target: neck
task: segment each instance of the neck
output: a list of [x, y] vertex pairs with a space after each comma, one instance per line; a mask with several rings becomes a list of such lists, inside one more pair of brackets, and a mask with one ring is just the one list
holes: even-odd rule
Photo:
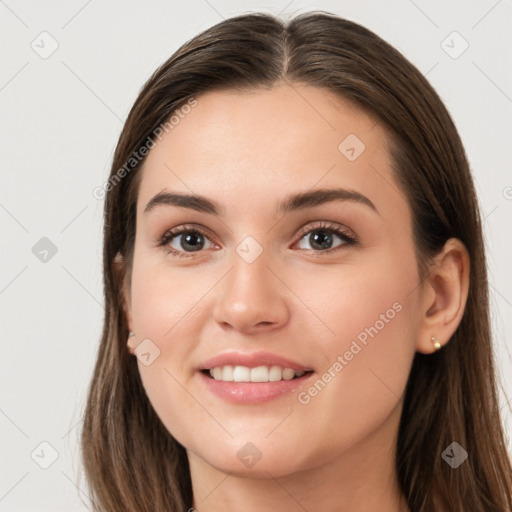
[[380, 512], [384, 510], [391, 512], [410, 512], [397, 481], [395, 466], [396, 441], [401, 409], [400, 402], [383, 424], [358, 443], [327, 461], [317, 467], [276, 477], [268, 471], [268, 478], [254, 478], [221, 472], [190, 452], [188, 452], [194, 499], [194, 510], [198, 512], [232, 512], [236, 511], [253, 512], [264, 510], [270, 512], [279, 511], [300, 512], [318, 510], [329, 512]]

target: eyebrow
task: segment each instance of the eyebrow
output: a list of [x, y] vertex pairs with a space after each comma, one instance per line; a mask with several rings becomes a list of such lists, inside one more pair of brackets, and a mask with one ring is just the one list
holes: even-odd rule
[[[365, 205], [379, 213], [373, 202], [368, 198], [357, 191], [339, 188], [334, 189], [319, 189], [287, 195], [280, 204], [277, 211], [279, 215], [316, 206], [336, 201], [350, 201]], [[193, 195], [174, 192], [162, 191], [154, 196], [147, 204], [143, 213], [147, 213], [159, 206], [171, 206], [190, 209], [217, 216], [222, 216], [225, 210], [215, 201], [200, 195]]]

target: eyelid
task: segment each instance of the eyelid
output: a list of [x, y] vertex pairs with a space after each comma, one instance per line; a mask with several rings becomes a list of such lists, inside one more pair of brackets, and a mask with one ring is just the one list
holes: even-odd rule
[[197, 232], [203, 235], [208, 237], [210, 239], [214, 238], [211, 233], [211, 231], [204, 227], [199, 225], [193, 224], [183, 224], [167, 230], [161, 235], [157, 238], [156, 242], [160, 242], [164, 239], [173, 236], [177, 236], [184, 233], [193, 232]]
[[330, 231], [339, 232], [348, 238], [356, 241], [357, 237], [353, 231], [345, 226], [340, 224], [329, 221], [312, 221], [314, 222], [309, 222], [300, 228], [296, 236], [300, 238], [312, 231], [317, 230], [323, 230]]

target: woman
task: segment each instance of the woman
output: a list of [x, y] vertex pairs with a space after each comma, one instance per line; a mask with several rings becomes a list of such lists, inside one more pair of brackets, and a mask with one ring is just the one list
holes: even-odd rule
[[500, 419], [489, 327], [486, 267], [477, 200], [463, 146], [449, 114], [428, 82], [403, 56], [366, 28], [327, 13], [308, 13], [285, 23], [269, 15], [249, 14], [226, 20], [190, 40], [153, 74], [135, 102], [119, 140], [109, 180], [105, 185], [104, 278], [106, 305], [104, 330], [87, 404], [82, 435], [83, 460], [96, 511], [318, 510], [333, 511], [510, 511], [512, 506], [512, 471]]

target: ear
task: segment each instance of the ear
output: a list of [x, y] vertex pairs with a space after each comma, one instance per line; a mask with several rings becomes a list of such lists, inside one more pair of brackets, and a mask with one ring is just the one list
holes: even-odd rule
[[130, 279], [129, 271], [125, 260], [121, 254], [117, 253], [113, 261], [113, 271], [119, 287], [121, 289], [123, 310], [125, 314], [126, 321], [129, 331], [134, 331], [131, 309]]
[[437, 338], [443, 347], [448, 342], [460, 323], [465, 309], [469, 287], [469, 274], [470, 264], [468, 252], [463, 243], [459, 239], [451, 238], [446, 243], [441, 252], [435, 256], [434, 260], [430, 267], [429, 276], [424, 283], [422, 315], [416, 349], [420, 353], [429, 354], [436, 351], [431, 337]]

